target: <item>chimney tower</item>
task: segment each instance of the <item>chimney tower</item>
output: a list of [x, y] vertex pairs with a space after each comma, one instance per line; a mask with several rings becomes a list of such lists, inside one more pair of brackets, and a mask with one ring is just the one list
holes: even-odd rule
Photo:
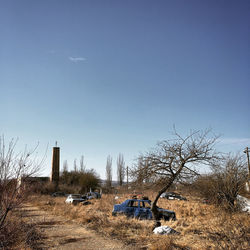
[[58, 186], [59, 179], [60, 163], [60, 147], [57, 147], [57, 141], [56, 143], [56, 147], [53, 147], [52, 158], [52, 168], [50, 181], [54, 183], [55, 183], [56, 186]]

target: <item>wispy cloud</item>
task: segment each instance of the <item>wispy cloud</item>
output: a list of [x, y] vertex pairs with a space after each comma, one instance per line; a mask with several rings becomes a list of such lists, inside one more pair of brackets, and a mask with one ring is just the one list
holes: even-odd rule
[[75, 63], [83, 61], [87, 60], [85, 59], [87, 58], [79, 57], [69, 57], [69, 60]]
[[219, 139], [218, 141], [220, 144], [227, 145], [233, 145], [231, 144], [238, 145], [245, 145], [250, 144], [250, 138], [221, 138], [223, 139]]

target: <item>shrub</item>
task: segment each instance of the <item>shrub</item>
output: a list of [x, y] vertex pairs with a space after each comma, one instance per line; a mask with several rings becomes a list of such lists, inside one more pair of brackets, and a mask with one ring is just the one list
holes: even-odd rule
[[37, 249], [37, 247], [38, 243], [41, 238], [41, 234], [35, 229], [34, 224], [28, 224], [21, 220], [20, 216], [17, 214], [15, 215], [11, 214], [7, 219], [6, 223], [5, 224], [1, 229], [0, 227], [0, 249]]
[[240, 156], [232, 156], [230, 155], [228, 156], [212, 166], [212, 173], [208, 175], [199, 177], [194, 184], [195, 189], [198, 193], [206, 198], [211, 202], [224, 208], [231, 211], [237, 210], [240, 206], [239, 202], [236, 204], [237, 196], [244, 187], [245, 182], [247, 178], [247, 173], [245, 164]]
[[38, 173], [41, 167], [42, 161], [39, 163], [37, 162], [35, 157], [33, 156], [34, 150], [30, 151], [26, 149], [20, 153], [15, 153], [15, 148], [17, 141], [11, 140], [6, 146], [3, 135], [0, 139], [0, 230], [4, 227], [7, 220], [8, 215], [11, 211], [20, 206], [25, 199], [29, 189], [26, 184], [29, 179], [34, 175]]
[[99, 178], [96, 172], [92, 169], [88, 170], [83, 171], [85, 172], [79, 171], [69, 171], [71, 172], [65, 171], [63, 172], [60, 178], [60, 182], [62, 185], [74, 187], [76, 188], [77, 187], [78, 192], [83, 193], [87, 192], [90, 188], [95, 189], [99, 186], [100, 182]]

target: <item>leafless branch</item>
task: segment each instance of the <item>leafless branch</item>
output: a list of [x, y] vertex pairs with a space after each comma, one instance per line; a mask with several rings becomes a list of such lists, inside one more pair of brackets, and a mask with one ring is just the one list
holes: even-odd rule
[[[157, 209], [155, 209], [157, 201], [161, 194], [169, 188], [175, 180], [189, 178], [198, 174], [194, 166], [202, 164], [210, 164], [214, 159], [218, 159], [218, 153], [214, 149], [214, 145], [218, 137], [213, 135], [211, 137], [211, 130], [209, 129], [202, 131], [191, 131], [188, 135], [184, 137], [178, 134], [174, 126], [174, 132], [175, 140], [165, 140], [158, 143], [155, 149], [145, 154], [140, 156], [140, 164], [134, 167], [132, 172], [134, 177], [139, 179], [142, 181], [150, 178], [155, 181], [160, 181], [165, 180], [165, 185], [158, 193], [152, 205], [152, 211], [157, 213]], [[156, 213], [154, 217], [158, 217]]]
[[24, 195], [24, 187], [21, 183], [21, 180], [24, 180], [38, 173], [45, 159], [46, 155], [44, 155], [43, 159], [40, 161], [37, 160], [34, 154], [38, 146], [31, 150], [27, 150], [26, 146], [24, 151], [19, 153], [15, 153], [15, 149], [18, 139], [12, 139], [6, 147], [4, 136], [0, 137], [0, 138], [0, 229], [4, 224], [7, 216], [10, 211], [20, 205], [23, 199]]

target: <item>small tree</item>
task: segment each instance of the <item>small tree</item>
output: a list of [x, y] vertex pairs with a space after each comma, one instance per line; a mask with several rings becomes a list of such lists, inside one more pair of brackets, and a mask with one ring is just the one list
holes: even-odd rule
[[15, 148], [18, 141], [12, 139], [8, 145], [6, 146], [3, 135], [0, 139], [0, 230], [4, 227], [8, 213], [14, 209], [21, 205], [24, 200], [25, 196], [28, 191], [25, 187], [24, 184], [30, 177], [38, 173], [44, 160], [37, 162], [36, 158], [32, 156], [37, 147], [32, 150], [28, 150], [25, 148], [24, 152], [20, 153], [15, 153]]
[[106, 168], [106, 186], [109, 188], [111, 188], [112, 184], [112, 157], [110, 155], [107, 157]]
[[68, 164], [66, 159], [63, 163], [63, 172], [68, 172]]
[[237, 197], [240, 191], [244, 190], [244, 186], [247, 179], [247, 168], [246, 163], [240, 155], [233, 155], [229, 154], [224, 157], [220, 160], [216, 162], [211, 166], [212, 171], [209, 175], [199, 177], [194, 184], [195, 189], [204, 197], [208, 198], [211, 202], [224, 208], [231, 211], [235, 210], [239, 208], [236, 203]]
[[74, 172], [77, 172], [78, 170], [77, 164], [77, 160], [75, 158], [74, 161]]
[[80, 159], [80, 172], [83, 173], [85, 172], [86, 166], [84, 163], [84, 156], [82, 155]]
[[83, 173], [80, 173], [79, 177], [79, 182], [81, 189], [80, 187], [80, 192], [83, 193], [89, 191], [91, 189], [93, 190], [100, 186], [100, 179], [98, 175], [95, 171], [94, 169], [89, 169], [91, 170], [87, 170]]
[[213, 147], [217, 137], [213, 135], [210, 138], [211, 130], [190, 132], [188, 136], [182, 137], [174, 130], [175, 140], [166, 140], [159, 143], [158, 144], [156, 149], [141, 156], [140, 157], [140, 165], [135, 167], [132, 171], [132, 176], [144, 181], [150, 179], [154, 183], [161, 184], [161, 188], [157, 194], [151, 206], [152, 212], [155, 220], [159, 220], [159, 215], [157, 207], [157, 202], [161, 194], [165, 192], [176, 181], [191, 177], [198, 174], [195, 168], [195, 164], [208, 164], [218, 157]]
[[134, 178], [136, 177], [136, 182], [140, 185], [142, 184], [146, 175], [145, 176], [144, 169], [146, 169], [146, 166], [143, 161], [144, 161], [142, 156], [140, 156], [140, 158], [139, 156], [137, 160], [136, 171], [136, 176], [133, 176]]
[[122, 186], [125, 176], [125, 165], [124, 158], [122, 154], [119, 154], [118, 158], [117, 159], [117, 179], [120, 186]]
[[84, 172], [78, 171], [63, 172], [61, 178], [60, 177], [61, 184], [65, 184], [76, 189], [80, 190], [80, 192], [85, 192], [89, 190], [90, 188], [94, 189], [98, 187], [100, 183], [100, 179], [98, 175], [94, 170], [95, 169], [86, 169]]

